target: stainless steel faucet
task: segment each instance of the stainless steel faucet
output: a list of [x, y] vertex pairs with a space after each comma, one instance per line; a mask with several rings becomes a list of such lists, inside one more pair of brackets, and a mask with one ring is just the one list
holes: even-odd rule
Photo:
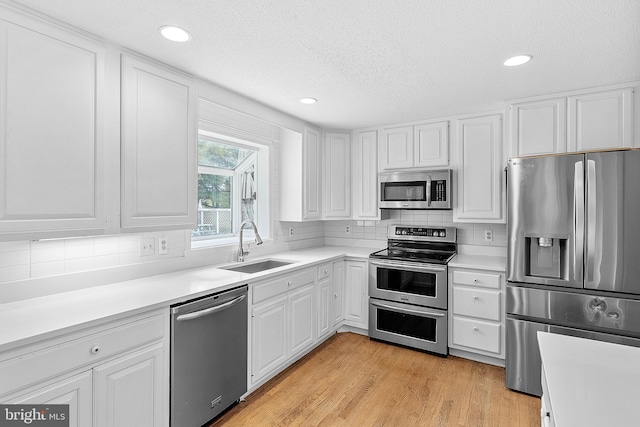
[[258, 232], [256, 224], [252, 221], [246, 220], [241, 224], [240, 229], [239, 242], [239, 246], [237, 254], [237, 262], [244, 262], [244, 256], [250, 253], [249, 246], [247, 246], [246, 250], [243, 246], [243, 229], [246, 224], [252, 225], [254, 231], [256, 244], [259, 245], [263, 243], [263, 242]]

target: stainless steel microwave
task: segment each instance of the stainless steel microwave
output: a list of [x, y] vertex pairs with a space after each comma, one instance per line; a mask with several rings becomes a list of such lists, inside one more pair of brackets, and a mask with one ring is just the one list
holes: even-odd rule
[[379, 173], [378, 180], [380, 191], [380, 198], [378, 206], [381, 209], [452, 209], [451, 196], [452, 174], [451, 168], [442, 170], [428, 170], [394, 171]]

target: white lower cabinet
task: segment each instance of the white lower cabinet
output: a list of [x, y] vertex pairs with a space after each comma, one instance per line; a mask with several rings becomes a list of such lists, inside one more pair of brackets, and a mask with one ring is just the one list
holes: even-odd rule
[[255, 384], [277, 371], [277, 369], [285, 366], [285, 362], [297, 356], [313, 344], [316, 336], [314, 332], [316, 311], [315, 292], [316, 272], [314, 268], [295, 273], [254, 285], [252, 289], [253, 305], [251, 309], [251, 384]]
[[252, 365], [251, 374], [252, 382], [256, 382], [285, 361], [287, 357], [286, 343], [287, 329], [286, 312], [287, 300], [287, 296], [282, 296], [256, 306], [252, 310], [252, 317], [251, 321], [252, 329]]
[[91, 426], [93, 422], [92, 379], [91, 371], [87, 371], [55, 382], [45, 387], [39, 387], [20, 396], [9, 400], [4, 403], [13, 404], [64, 404], [69, 405], [69, 427], [76, 427]]
[[116, 322], [54, 339], [41, 342], [0, 354], [0, 402], [6, 403], [59, 404], [70, 404], [69, 426], [122, 426], [129, 425], [154, 427], [168, 425], [169, 376], [168, 331], [169, 322], [168, 310]]
[[332, 326], [336, 327], [344, 322], [345, 314], [345, 297], [344, 299], [345, 291], [344, 285], [345, 281], [345, 261], [335, 261], [332, 266], [333, 273], [332, 286], [332, 305], [331, 303]]
[[499, 271], [481, 270], [449, 267], [449, 348], [501, 360], [505, 358], [504, 277], [504, 273]]
[[162, 384], [164, 371], [163, 366], [164, 345], [159, 343], [145, 349], [119, 358], [99, 366], [93, 369], [95, 401], [96, 427], [116, 427], [130, 425], [140, 427], [150, 427], [163, 425], [163, 409], [166, 405]]
[[317, 268], [317, 324], [317, 337], [322, 338], [330, 333], [333, 325], [332, 320], [332, 311], [333, 289], [332, 285], [333, 275], [332, 264], [324, 264]]
[[288, 298], [288, 307], [290, 307], [290, 355], [294, 356], [300, 353], [306, 348], [313, 344], [315, 335], [314, 332], [314, 284], [310, 284], [290, 294]]
[[345, 315], [344, 319], [346, 325], [362, 329], [368, 329], [368, 261], [363, 261], [347, 260], [345, 264], [346, 273], [345, 274]]

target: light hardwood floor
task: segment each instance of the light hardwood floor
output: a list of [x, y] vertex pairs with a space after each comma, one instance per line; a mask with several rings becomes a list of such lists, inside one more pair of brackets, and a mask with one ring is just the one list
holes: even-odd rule
[[366, 337], [350, 333], [341, 333], [335, 335], [309, 354], [274, 378], [214, 422], [208, 427], [233, 426], [503, 426], [507, 427], [528, 426], [540, 426], [540, 399], [508, 390], [505, 386], [505, 369], [451, 356], [445, 358], [373, 341]]

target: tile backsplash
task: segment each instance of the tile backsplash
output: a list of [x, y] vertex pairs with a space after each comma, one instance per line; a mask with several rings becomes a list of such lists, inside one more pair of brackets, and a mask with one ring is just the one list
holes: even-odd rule
[[[149, 233], [75, 238], [35, 241], [0, 242], [0, 282], [5, 282], [33, 278], [38, 278], [98, 269], [128, 265], [163, 259], [183, 257], [185, 250], [185, 232], [181, 230], [156, 233]], [[168, 241], [168, 253], [163, 255], [141, 256], [141, 246], [143, 238], [154, 238], [156, 242], [158, 237], [166, 237]]]
[[[427, 226], [457, 227], [457, 240], [459, 245], [482, 246], [488, 246], [506, 248], [507, 244], [506, 224], [468, 223], [454, 223], [452, 211], [409, 211], [393, 210], [389, 212], [389, 218], [381, 221], [325, 221], [324, 226], [324, 235], [328, 238], [355, 239], [387, 241], [387, 226], [393, 224]], [[490, 230], [492, 235], [492, 241], [485, 241], [485, 230]]]
[[[66, 274], [180, 258], [190, 249], [190, 240], [189, 233], [182, 230], [174, 231], [34, 241], [0, 242], [0, 283], [56, 276]], [[301, 223], [291, 222], [276, 222], [273, 231], [273, 243], [287, 244], [322, 241], [323, 238], [351, 239], [355, 245], [359, 245], [357, 240], [387, 242], [387, 225], [395, 224], [456, 227], [458, 231], [458, 244], [480, 247], [506, 248], [506, 224], [480, 224], [454, 223], [451, 211], [390, 211], [388, 219], [377, 221], [318, 221]], [[159, 237], [166, 237], [168, 241], [168, 254], [160, 255], [141, 256], [141, 246], [143, 239], [154, 238], [156, 243]], [[491, 230], [493, 237], [491, 242], [485, 242], [485, 230]]]

